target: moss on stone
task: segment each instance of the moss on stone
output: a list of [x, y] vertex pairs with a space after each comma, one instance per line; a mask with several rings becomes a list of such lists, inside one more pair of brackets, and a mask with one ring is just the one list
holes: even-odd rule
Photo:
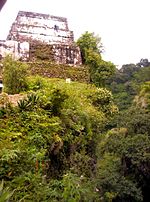
[[69, 78], [73, 81], [77, 81], [82, 82], [89, 83], [90, 79], [88, 68], [84, 66], [73, 66], [61, 64], [57, 64], [52, 62], [31, 62], [27, 63], [29, 64], [30, 71], [32, 75], [38, 75], [51, 78], [60, 78], [64, 79]]

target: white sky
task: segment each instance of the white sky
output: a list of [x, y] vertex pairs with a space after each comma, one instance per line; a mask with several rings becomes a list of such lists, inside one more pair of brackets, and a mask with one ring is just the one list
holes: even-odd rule
[[26, 11], [30, 11], [44, 13], [58, 16], [67, 17], [70, 30], [74, 31], [75, 39], [79, 38], [85, 31], [93, 32], [101, 37], [105, 50], [103, 57], [105, 59], [111, 61], [117, 65], [120, 65], [130, 63], [135, 63], [139, 62], [141, 58], [148, 58], [150, 61], [150, 27], [149, 23], [150, 17], [150, 0], [7, 0], [7, 2], [0, 13], [0, 39], [5, 39], [12, 23], [14, 21], [19, 10]]

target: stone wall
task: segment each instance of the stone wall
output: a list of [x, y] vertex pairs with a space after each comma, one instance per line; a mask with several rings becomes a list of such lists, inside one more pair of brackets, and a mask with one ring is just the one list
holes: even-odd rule
[[78, 46], [74, 45], [68, 46], [70, 45], [60, 45], [56, 44], [58, 45], [53, 45], [54, 59], [55, 60], [57, 64], [65, 64], [76, 65], [80, 65], [82, 64], [80, 50]]
[[13, 55], [11, 56], [15, 59], [20, 59], [24, 61], [27, 61], [29, 57], [29, 43], [27, 42], [20, 42], [14, 41], [8, 40], [10, 41], [4, 41], [0, 40], [0, 57], [1, 59], [7, 55]]
[[79, 47], [73, 44], [69, 46], [70, 45], [58, 44], [50, 45], [45, 43], [35, 42], [31, 42], [30, 44], [29, 57], [29, 61], [48, 61], [52, 61], [58, 64], [68, 64], [76, 66], [77, 65], [81, 65], [82, 63], [81, 58], [80, 51]]
[[7, 40], [26, 41], [38, 40], [44, 43], [53, 44], [57, 44], [59, 43], [64, 44], [72, 44], [74, 40], [73, 33], [73, 32], [68, 29], [68, 23], [66, 18], [48, 15], [46, 14], [42, 14], [30, 12], [26, 12], [20, 11], [15, 21], [12, 25], [10, 32], [7, 38]]

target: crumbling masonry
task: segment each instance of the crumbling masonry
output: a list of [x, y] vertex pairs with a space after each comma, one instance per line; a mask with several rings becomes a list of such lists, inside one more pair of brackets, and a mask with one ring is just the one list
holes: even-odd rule
[[12, 54], [15, 59], [19, 59], [25, 61], [33, 61], [36, 59], [49, 60], [53, 60], [59, 64], [81, 65], [81, 56], [79, 47], [74, 43], [74, 37], [73, 32], [69, 30], [68, 25], [67, 19], [62, 17], [53, 16], [45, 14], [41, 14], [37, 13], [20, 11], [17, 16], [15, 22], [13, 23], [6, 41], [0, 41], [0, 55], [3, 57], [8, 54]]

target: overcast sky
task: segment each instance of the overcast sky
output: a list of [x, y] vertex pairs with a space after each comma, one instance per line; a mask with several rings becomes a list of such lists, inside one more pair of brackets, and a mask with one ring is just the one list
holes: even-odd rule
[[117, 65], [120, 65], [130, 63], [137, 63], [142, 58], [147, 58], [150, 60], [150, 27], [149, 23], [150, 17], [150, 0], [7, 0], [7, 2], [0, 13], [0, 39], [5, 39], [12, 23], [14, 21], [19, 10], [26, 11], [30, 11], [44, 13], [58, 16], [67, 17], [68, 19], [69, 28], [74, 31], [75, 39], [79, 37], [86, 31], [93, 32], [101, 37], [105, 50], [103, 58], [107, 60], [111, 61]]

